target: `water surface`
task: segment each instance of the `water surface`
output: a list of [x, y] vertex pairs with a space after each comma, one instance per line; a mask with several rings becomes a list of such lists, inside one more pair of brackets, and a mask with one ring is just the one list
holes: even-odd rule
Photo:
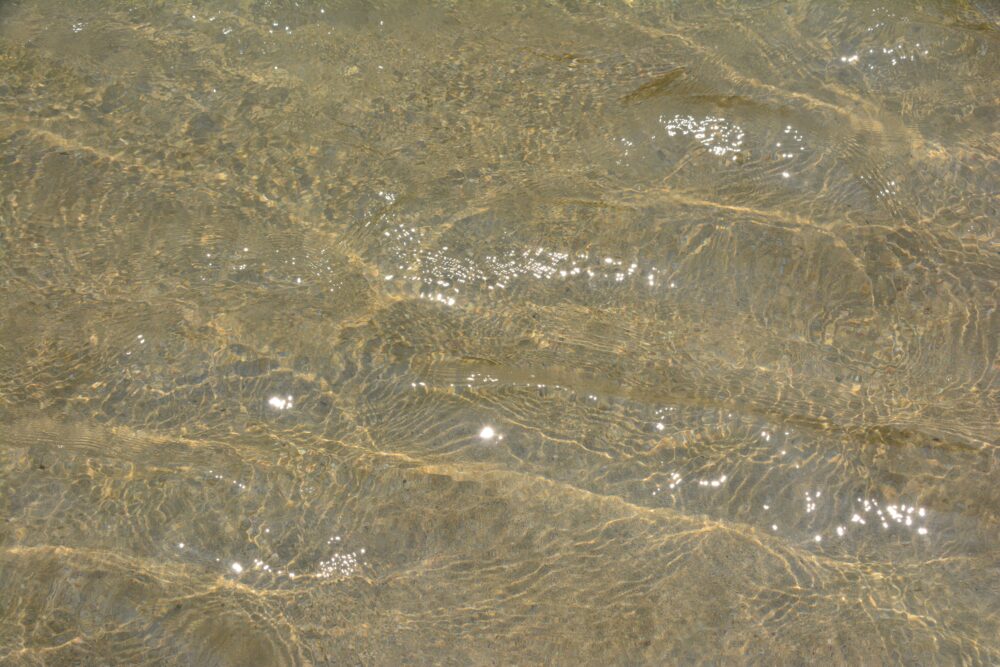
[[651, 2], [337, 2], [317, 0], [21, 0], [0, 4], [0, 663], [13, 665], [642, 664], [1000, 664], [1000, 298], [998, 12], [993, 2]]

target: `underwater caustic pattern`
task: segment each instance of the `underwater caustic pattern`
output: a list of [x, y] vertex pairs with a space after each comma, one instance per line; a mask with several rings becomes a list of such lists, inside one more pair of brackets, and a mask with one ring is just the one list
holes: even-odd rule
[[511, 2], [327, 2], [323, 0], [10, 0], [0, 11], [0, 665], [1000, 664], [1000, 237], [998, 233], [1000, 16], [992, 2], [664, 2], [655, 0]]

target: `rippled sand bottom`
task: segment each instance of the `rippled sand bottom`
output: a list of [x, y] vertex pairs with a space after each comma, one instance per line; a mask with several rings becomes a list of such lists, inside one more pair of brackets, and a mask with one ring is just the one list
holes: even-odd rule
[[[4, 646], [20, 646], [6, 660], [55, 664], [87, 662], [204, 664], [491, 663], [695, 661], [826, 662], [905, 661], [990, 660], [990, 638], [968, 632], [986, 626], [995, 602], [994, 554], [934, 557], [932, 545], [855, 537], [847, 548], [878, 551], [863, 559], [852, 558], [841, 544], [824, 554], [805, 539], [791, 540], [768, 530], [640, 503], [474, 460], [471, 450], [462, 463], [421, 461], [408, 454], [375, 452], [362, 445], [294, 445], [266, 433], [217, 442], [170, 440], [139, 432], [34, 422], [6, 429], [5, 476], [30, 492], [6, 503], [18, 522], [6, 525], [3, 558]], [[777, 522], [787, 522], [788, 510], [775, 512]]]
[[521, 3], [123, 2], [46, 0], [0, 5], [0, 665], [785, 664], [1000, 664], [1000, 416], [997, 207], [997, 13], [986, 3], [677, 3]]

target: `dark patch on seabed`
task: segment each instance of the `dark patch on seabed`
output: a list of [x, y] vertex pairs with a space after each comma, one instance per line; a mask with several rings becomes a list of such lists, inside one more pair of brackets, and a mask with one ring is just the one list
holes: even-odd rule
[[10, 0], [0, 11], [0, 665], [327, 665], [1000, 664], [1000, 314], [998, 15], [992, 3], [766, 1], [326, 2], [318, 0]]

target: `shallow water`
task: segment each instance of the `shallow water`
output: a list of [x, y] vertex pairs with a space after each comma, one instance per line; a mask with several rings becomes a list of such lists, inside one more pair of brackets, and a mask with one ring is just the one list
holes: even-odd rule
[[635, 664], [1000, 664], [1000, 421], [998, 184], [998, 10], [991, 2], [436, 2], [22, 0], [0, 4], [0, 663], [16, 665]]

